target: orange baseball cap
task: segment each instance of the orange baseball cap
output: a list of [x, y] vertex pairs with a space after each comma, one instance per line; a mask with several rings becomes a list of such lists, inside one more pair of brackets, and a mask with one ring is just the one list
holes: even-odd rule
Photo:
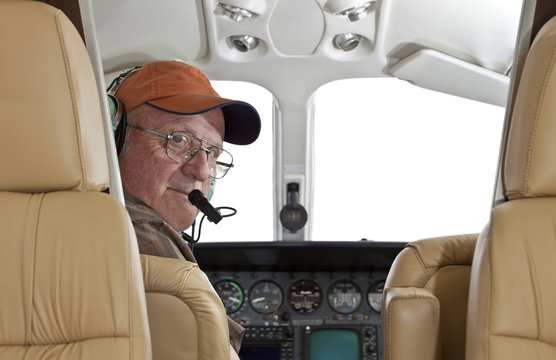
[[246, 102], [222, 98], [212, 87], [209, 80], [199, 69], [179, 61], [157, 61], [146, 64], [129, 75], [114, 94], [125, 106], [126, 111], [129, 112], [144, 103], [148, 104], [162, 110], [182, 115], [192, 115], [202, 113], [219, 108], [223, 110], [225, 122], [225, 134], [224, 141], [234, 144], [245, 145], [252, 143], [257, 139], [260, 132], [261, 124], [259, 115], [255, 108]]

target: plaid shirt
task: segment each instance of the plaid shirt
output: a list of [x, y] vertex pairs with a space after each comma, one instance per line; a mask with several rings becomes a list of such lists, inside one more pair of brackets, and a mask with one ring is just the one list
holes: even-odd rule
[[[153, 209], [145, 203], [127, 193], [125, 194], [126, 206], [135, 230], [138, 243], [139, 251], [142, 254], [187, 260], [196, 263], [196, 260], [186, 241]], [[239, 353], [240, 346], [244, 331], [244, 328], [228, 317], [228, 321], [230, 341], [235, 351]]]

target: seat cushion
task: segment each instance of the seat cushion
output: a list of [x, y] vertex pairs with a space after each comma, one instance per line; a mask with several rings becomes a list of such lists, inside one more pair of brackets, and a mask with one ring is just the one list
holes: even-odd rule
[[556, 358], [556, 332], [554, 324], [556, 317], [556, 271], [555, 265], [556, 243], [556, 198], [540, 198], [514, 200], [502, 204], [493, 209], [490, 226], [481, 234], [478, 242], [471, 280], [467, 337], [468, 341], [467, 346], [468, 359], [552, 359]]
[[0, 192], [0, 216], [2, 223], [0, 230], [0, 289], [1, 318], [0, 335], [0, 359], [48, 358], [65, 359], [150, 359], [150, 346], [141, 270], [133, 228], [124, 207], [112, 197], [103, 192], [71, 192], [28, 194]]

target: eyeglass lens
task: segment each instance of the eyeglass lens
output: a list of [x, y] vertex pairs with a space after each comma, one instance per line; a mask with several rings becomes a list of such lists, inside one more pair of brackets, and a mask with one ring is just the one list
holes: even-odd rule
[[169, 157], [178, 162], [183, 163], [187, 162], [196, 156], [198, 152], [202, 151], [206, 153], [210, 176], [214, 178], [220, 178], [224, 176], [230, 168], [233, 161], [231, 154], [225, 150], [207, 143], [207, 146], [203, 146], [203, 141], [185, 132], [175, 132], [170, 135], [170, 139], [167, 144], [167, 153]]

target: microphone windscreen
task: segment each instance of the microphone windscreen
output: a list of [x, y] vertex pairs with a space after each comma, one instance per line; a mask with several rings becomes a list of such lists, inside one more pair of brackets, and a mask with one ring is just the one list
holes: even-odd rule
[[218, 211], [211, 205], [200, 190], [196, 189], [190, 192], [188, 197], [189, 201], [203, 213], [207, 216], [208, 220], [216, 224], [223, 218]]
[[195, 206], [198, 207], [198, 205], [201, 205], [208, 201], [200, 190], [196, 189], [190, 192], [188, 196], [189, 201]]

